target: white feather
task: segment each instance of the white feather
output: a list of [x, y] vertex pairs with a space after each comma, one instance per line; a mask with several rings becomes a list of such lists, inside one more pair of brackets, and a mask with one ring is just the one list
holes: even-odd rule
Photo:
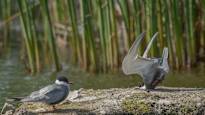
[[68, 86], [70, 84], [65, 83], [67, 82], [56, 80], [55, 83], [59, 85], [63, 85]]

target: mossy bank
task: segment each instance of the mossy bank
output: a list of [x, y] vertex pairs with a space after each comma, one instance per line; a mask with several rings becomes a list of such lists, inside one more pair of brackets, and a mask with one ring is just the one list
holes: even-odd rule
[[134, 87], [135, 88], [127, 88], [123, 89], [121, 88], [105, 89], [101, 90], [85, 89], [81, 89], [77, 90], [71, 92], [67, 99], [62, 103], [56, 106], [57, 110], [52, 110], [53, 107], [39, 103], [28, 103], [22, 104], [15, 109], [11, 112], [5, 111], [4, 114], [35, 114], [49, 114], [53, 115], [72, 114], [76, 115], [81, 114], [184, 114], [188, 115], [199, 114], [205, 114], [205, 89], [195, 88], [179, 88], [159, 87], [155, 90], [147, 92]]

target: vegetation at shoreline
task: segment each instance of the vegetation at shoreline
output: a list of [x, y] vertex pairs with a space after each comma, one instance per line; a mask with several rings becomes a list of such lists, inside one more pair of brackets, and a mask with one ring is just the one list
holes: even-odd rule
[[142, 32], [146, 31], [146, 38], [141, 45], [140, 52], [142, 53], [150, 39], [156, 32], [159, 32], [158, 39], [154, 42], [150, 52], [150, 57], [157, 57], [161, 56], [163, 48], [167, 46], [169, 49], [169, 63], [172, 68], [176, 69], [193, 68], [205, 62], [205, 4], [204, 0], [157, 0], [159, 1], [151, 0], [56, 0], [52, 1], [46, 0], [1, 0], [0, 5], [0, 30], [1, 34], [0, 41], [0, 46], [4, 48], [9, 47], [9, 44], [13, 42], [10, 36], [12, 34], [14, 26], [20, 26], [20, 31], [23, 36], [19, 38], [22, 45], [22, 57], [30, 73], [36, 73], [47, 67], [53, 68], [57, 71], [61, 70], [62, 63], [59, 52], [58, 53], [59, 40], [67, 45], [70, 50], [69, 55], [71, 58], [71, 63], [78, 66], [83, 69], [92, 72], [115, 72], [120, 69], [122, 60], [136, 37]]

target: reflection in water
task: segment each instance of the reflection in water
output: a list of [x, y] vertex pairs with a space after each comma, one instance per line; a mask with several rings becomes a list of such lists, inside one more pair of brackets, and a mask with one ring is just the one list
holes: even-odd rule
[[[96, 89], [120, 87], [130, 87], [138, 85], [141, 81], [141, 77], [131, 76], [124, 76], [120, 71], [119, 74], [100, 74], [96, 75], [83, 72], [75, 68], [72, 68], [68, 66], [64, 66], [64, 71], [63, 71], [59, 73], [45, 72], [42, 74], [37, 75], [33, 76], [27, 75], [28, 74], [23, 71], [24, 70], [23, 66], [19, 63], [18, 55], [19, 54], [14, 52], [4, 58], [0, 58], [0, 109], [4, 102], [6, 97], [21, 96], [27, 95], [31, 92], [39, 89], [46, 85], [53, 83], [55, 79], [55, 76], [61, 74], [68, 76], [69, 80], [75, 83], [71, 86], [72, 91], [73, 89], [86, 88], [91, 88]], [[205, 87], [205, 76], [204, 78], [205, 73], [204, 71], [200, 71], [196, 70], [194, 71], [188, 72], [190, 71], [178, 72], [174, 72], [170, 73], [160, 85], [174, 87]]]

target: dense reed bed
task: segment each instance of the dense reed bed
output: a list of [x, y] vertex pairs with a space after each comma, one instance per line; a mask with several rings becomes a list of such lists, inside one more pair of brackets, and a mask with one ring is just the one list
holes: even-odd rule
[[[38, 72], [45, 67], [43, 66], [46, 62], [52, 64], [58, 72], [61, 68], [61, 61], [58, 54], [56, 44], [57, 39], [56, 34], [56, 30], [53, 26], [57, 23], [63, 24], [66, 28], [67, 34], [65, 42], [67, 42], [72, 52], [70, 52], [72, 63], [77, 65], [83, 69], [94, 72], [114, 72], [120, 69], [121, 63], [130, 46], [138, 35], [142, 32], [146, 31], [146, 38], [141, 45], [140, 52], [142, 53], [148, 42], [155, 32], [159, 32], [158, 39], [154, 42], [149, 55], [157, 57], [161, 56], [163, 47], [169, 47], [169, 62], [172, 68], [178, 69], [191, 68], [205, 62], [205, 0], [123, 0], [55, 0], [51, 1], [45, 0], [18, 0], [18, 10], [20, 13], [21, 23], [21, 27], [24, 37], [23, 43], [26, 48], [26, 54], [25, 59], [29, 62], [28, 66], [32, 73]], [[12, 0], [2, 0], [0, 4], [5, 7], [1, 7], [1, 12], [0, 17], [2, 23], [12, 17], [11, 12]], [[1, 25], [1, 29], [8, 33], [9, 23], [11, 20]], [[5, 36], [2, 40], [7, 41], [8, 37]], [[38, 28], [44, 28], [39, 33]], [[6, 8], [4, 4], [8, 6]]]
[[[1, 16], [0, 19], [3, 20], [5, 20], [9, 18], [11, 14], [11, 0], [7, 0], [5, 1], [0, 1], [1, 13], [0, 12]], [[4, 28], [2, 32], [1, 30], [1, 36], [5, 37], [3, 38], [5, 39], [0, 40], [2, 41], [2, 45], [7, 46], [9, 45], [9, 27], [10, 23], [6, 23]]]

